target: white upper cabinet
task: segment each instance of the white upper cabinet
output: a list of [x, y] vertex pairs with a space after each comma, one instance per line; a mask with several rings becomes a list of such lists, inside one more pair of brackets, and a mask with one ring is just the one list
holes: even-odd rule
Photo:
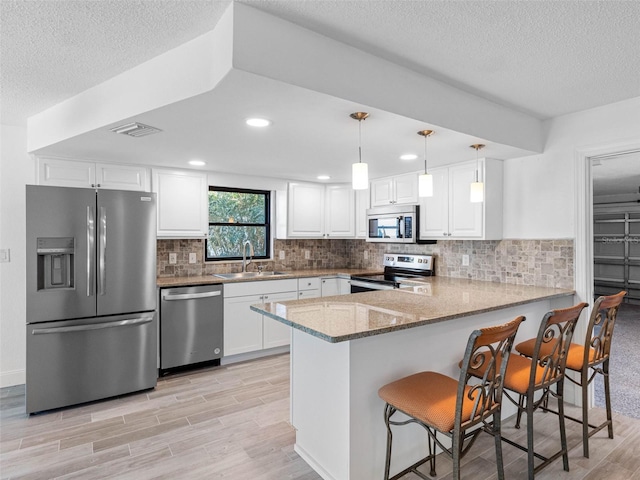
[[368, 231], [367, 213], [366, 211], [370, 206], [370, 194], [369, 190], [357, 190], [355, 193], [355, 218], [356, 238], [366, 238]]
[[433, 197], [420, 198], [420, 240], [445, 239], [482, 239], [489, 240], [502, 238], [503, 182], [502, 162], [494, 159], [480, 159], [479, 164], [479, 180], [484, 182], [485, 198], [481, 203], [470, 203], [470, 184], [475, 181], [476, 161], [462, 163], [440, 168], [434, 168], [429, 172], [433, 175], [434, 191]]
[[320, 184], [291, 182], [288, 186], [288, 204], [287, 227], [287, 237], [293, 237], [322, 238], [324, 233], [324, 206], [325, 186]]
[[417, 173], [410, 173], [401, 175], [373, 180], [371, 182], [371, 207], [382, 206], [393, 204], [418, 204], [418, 177]]
[[287, 236], [291, 238], [353, 238], [355, 234], [355, 198], [354, 193], [350, 185], [328, 185], [309, 183], [291, 182], [288, 186]]
[[325, 229], [324, 233], [326, 238], [353, 238], [355, 235], [355, 196], [354, 191], [350, 185], [327, 185], [325, 188]]
[[174, 238], [206, 237], [208, 227], [208, 183], [206, 173], [194, 171], [185, 171], [158, 169], [153, 169], [153, 178], [152, 187], [157, 196], [157, 237]]
[[141, 191], [150, 191], [149, 169], [140, 166], [90, 162], [86, 161], [41, 157], [38, 160], [38, 185], [86, 188], [96, 188]]

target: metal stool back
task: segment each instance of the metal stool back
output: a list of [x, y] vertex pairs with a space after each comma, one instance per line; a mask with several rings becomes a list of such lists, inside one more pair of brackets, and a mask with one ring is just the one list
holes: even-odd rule
[[[582, 391], [582, 420], [566, 417], [583, 424], [583, 456], [589, 458], [589, 437], [606, 427], [608, 428], [608, 437], [613, 439], [613, 428], [610, 393], [609, 370], [609, 365], [612, 337], [618, 310], [626, 294], [624, 290], [615, 295], [598, 297], [595, 302], [590, 317], [586, 335], [585, 344], [588, 348], [581, 347], [582, 358], [578, 365], [570, 361], [566, 367], [580, 373], [580, 379], [576, 380], [568, 376], [570, 381], [580, 386]], [[590, 425], [588, 419], [588, 396], [589, 384], [593, 381], [597, 374], [603, 375], [605, 393], [606, 415], [607, 420], [599, 425]]]
[[[582, 311], [589, 304], [581, 303], [568, 308], [553, 310], [545, 314], [541, 322], [537, 337], [529, 342], [534, 342], [531, 358], [514, 355], [507, 369], [504, 384], [505, 396], [518, 407], [516, 428], [519, 428], [522, 412], [527, 414], [527, 445], [523, 446], [503, 436], [504, 441], [522, 450], [527, 452], [528, 478], [532, 480], [537, 472], [561, 456], [563, 457], [563, 467], [565, 471], [569, 470], [564, 414], [563, 390], [567, 357], [575, 327]], [[549, 457], [544, 457], [534, 451], [533, 426], [533, 412], [548, 402], [549, 394], [557, 399], [561, 449]], [[509, 395], [509, 390], [519, 396], [517, 401]], [[534, 458], [542, 459], [542, 463], [534, 466]], [[551, 388], [556, 385], [555, 393]]]
[[[417, 468], [429, 460], [431, 469], [430, 474], [435, 477], [436, 445], [453, 458], [453, 480], [460, 480], [460, 460], [471, 447], [480, 432], [484, 431], [494, 436], [499, 480], [504, 478], [501, 444], [501, 421], [500, 417], [504, 375], [515, 336], [520, 324], [525, 318], [520, 316], [506, 324], [477, 330], [470, 334], [458, 380], [435, 372], [423, 372], [403, 378], [380, 388], [379, 395], [385, 402], [384, 418], [387, 429], [387, 447], [384, 479], [389, 480], [392, 443], [391, 427], [416, 423], [426, 429], [428, 436], [428, 455], [391, 478], [395, 480], [410, 472], [427, 479]], [[436, 437], [439, 432], [451, 439], [451, 447], [446, 446]], [[390, 420], [397, 411], [403, 413], [409, 418], [405, 420]], [[484, 373], [480, 375], [475, 374], [479, 368], [484, 368]]]

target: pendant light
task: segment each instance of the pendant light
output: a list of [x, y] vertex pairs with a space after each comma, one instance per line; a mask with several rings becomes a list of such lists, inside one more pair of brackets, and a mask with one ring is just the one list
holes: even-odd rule
[[369, 115], [367, 112], [356, 112], [349, 115], [352, 119], [358, 120], [359, 124], [359, 144], [358, 142], [359, 161], [352, 164], [352, 186], [354, 190], [364, 190], [369, 188], [368, 169], [367, 163], [362, 163], [361, 140], [361, 127], [362, 121], [366, 119]]
[[476, 161], [475, 182], [470, 183], [470, 203], [480, 203], [484, 201], [484, 183], [479, 181], [479, 166], [478, 151], [486, 146], [482, 144], [474, 144], [469, 147], [476, 149]]
[[417, 132], [420, 135], [424, 137], [424, 174], [420, 174], [418, 178], [419, 181], [418, 186], [418, 191], [419, 197], [433, 197], [433, 176], [430, 174], [428, 174], [427, 167], [427, 138], [434, 132], [431, 130], [422, 130]]

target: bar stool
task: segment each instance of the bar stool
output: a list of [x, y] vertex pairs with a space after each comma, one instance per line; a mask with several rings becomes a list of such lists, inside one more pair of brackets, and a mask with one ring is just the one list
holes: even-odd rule
[[[582, 419], [564, 416], [568, 419], [583, 424], [583, 456], [589, 458], [589, 437], [608, 426], [608, 437], [613, 439], [613, 431], [609, 377], [609, 362], [612, 336], [618, 309], [626, 292], [622, 291], [617, 294], [609, 296], [601, 296], [596, 300], [588, 323], [584, 345], [573, 343], [570, 346], [566, 364], [566, 369], [580, 373], [579, 381], [567, 375], [568, 380], [581, 387], [582, 395]], [[606, 414], [607, 420], [597, 426], [588, 423], [588, 396], [589, 384], [593, 381], [597, 374], [603, 375], [605, 392]], [[516, 350], [522, 355], [532, 357], [535, 339], [531, 339], [516, 345]], [[584, 347], [589, 344], [589, 348]], [[559, 413], [549, 410], [554, 413]]]
[[[495, 437], [496, 456], [499, 479], [504, 479], [501, 444], [501, 421], [500, 416], [504, 374], [514, 339], [520, 324], [525, 318], [520, 316], [505, 324], [473, 331], [468, 340], [462, 364], [462, 369], [458, 380], [435, 372], [423, 372], [408, 376], [388, 384], [379, 389], [378, 394], [385, 401], [384, 418], [387, 429], [387, 447], [384, 480], [395, 480], [412, 471], [426, 480], [428, 478], [416, 469], [429, 460], [431, 469], [430, 474], [435, 477], [436, 445], [453, 458], [453, 480], [460, 480], [460, 460], [469, 449], [481, 431], [489, 433]], [[428, 455], [389, 479], [392, 443], [391, 426], [407, 425], [411, 423], [420, 425], [427, 430]], [[480, 382], [469, 383], [474, 376], [473, 372], [483, 365], [487, 373], [480, 375]], [[451, 439], [451, 448], [445, 447], [436, 436], [440, 432]], [[409, 416], [407, 420], [390, 420], [397, 411]], [[477, 426], [472, 432], [468, 430]]]
[[[527, 452], [528, 476], [529, 480], [533, 480], [536, 472], [562, 456], [564, 470], [569, 472], [568, 455], [564, 417], [563, 390], [564, 374], [568, 348], [577, 322], [582, 311], [587, 306], [585, 302], [568, 308], [553, 310], [546, 313], [541, 322], [532, 353], [531, 358], [516, 355], [512, 355], [506, 370], [504, 382], [504, 395], [518, 407], [516, 426], [518, 429], [522, 413], [527, 412], [527, 443], [526, 447], [503, 436], [502, 440], [522, 450]], [[533, 412], [547, 400], [550, 394], [557, 399], [558, 406], [561, 449], [548, 458], [534, 452], [533, 423]], [[534, 466], [534, 458], [542, 459], [542, 463]], [[518, 395], [517, 401], [510, 395], [509, 390]], [[481, 367], [475, 373], [480, 374], [484, 372]], [[556, 391], [551, 390], [555, 384]]]

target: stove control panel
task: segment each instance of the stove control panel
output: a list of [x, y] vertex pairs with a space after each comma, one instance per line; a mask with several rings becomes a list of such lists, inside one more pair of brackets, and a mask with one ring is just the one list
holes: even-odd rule
[[433, 270], [433, 261], [434, 257], [432, 255], [412, 254], [398, 254], [384, 253], [383, 266], [412, 269], [425, 270]]

